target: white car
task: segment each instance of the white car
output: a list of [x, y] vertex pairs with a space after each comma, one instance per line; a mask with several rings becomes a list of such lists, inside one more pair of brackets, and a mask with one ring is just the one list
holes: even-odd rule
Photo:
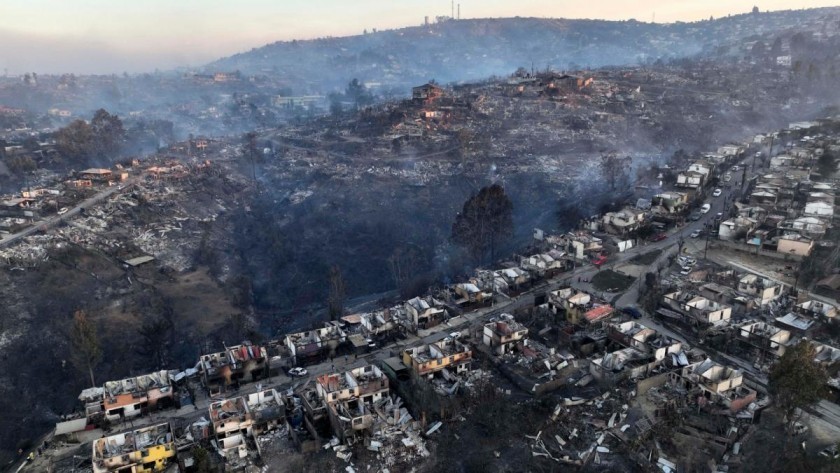
[[692, 238], [697, 238], [701, 235], [701, 231], [699, 230], [694, 230], [689, 236]]
[[711, 209], [711, 205], [707, 203], [700, 208], [700, 212], [703, 214], [704, 214], [708, 213]]
[[713, 195], [714, 197], [718, 197], [722, 194], [722, 190], [719, 188], [718, 188], [713, 191]]
[[294, 377], [302, 377], [307, 375], [308, 373], [306, 369], [301, 367], [295, 367], [293, 368], [292, 368], [288, 371], [288, 375]]

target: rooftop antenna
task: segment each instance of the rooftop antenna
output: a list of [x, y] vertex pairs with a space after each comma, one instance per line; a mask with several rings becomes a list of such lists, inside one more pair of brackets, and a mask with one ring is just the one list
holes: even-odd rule
[[451, 18], [453, 18], [454, 20], [455, 14], [454, 0], [451, 0]]

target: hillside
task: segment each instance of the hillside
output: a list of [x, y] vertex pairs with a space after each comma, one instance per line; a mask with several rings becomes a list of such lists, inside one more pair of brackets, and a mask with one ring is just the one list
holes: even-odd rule
[[827, 16], [837, 15], [838, 7], [739, 15], [713, 20], [691, 23], [658, 24], [635, 21], [620, 21], [518, 18], [458, 20], [339, 38], [277, 42], [220, 60], [206, 66], [207, 70], [236, 70], [250, 74], [265, 73], [284, 77], [295, 92], [300, 94], [344, 86], [350, 78], [356, 77], [368, 83], [379, 83], [387, 92], [404, 93], [406, 88], [433, 78], [442, 83], [479, 79], [498, 74], [508, 74], [519, 67], [543, 69], [549, 67], [556, 70], [634, 64], [692, 56], [706, 52], [718, 53], [751, 37], [824, 22]]

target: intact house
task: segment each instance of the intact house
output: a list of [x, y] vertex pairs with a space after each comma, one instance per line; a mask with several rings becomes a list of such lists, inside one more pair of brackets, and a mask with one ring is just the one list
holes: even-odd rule
[[268, 357], [266, 348], [246, 342], [240, 345], [225, 348], [225, 351], [201, 355], [199, 362], [199, 369], [202, 375], [206, 387], [227, 386], [237, 383], [241, 380], [248, 382], [260, 379], [266, 371]]
[[339, 327], [335, 325], [329, 325], [325, 327], [287, 335], [284, 339], [284, 344], [288, 349], [293, 359], [295, 364], [303, 364], [307, 362], [314, 362], [325, 358], [330, 355], [334, 355], [339, 346], [346, 342], [347, 337], [345, 332]]
[[436, 300], [430, 296], [424, 298], [418, 297], [408, 300], [405, 304], [405, 309], [414, 326], [417, 330], [428, 329], [438, 325], [443, 322], [446, 315], [442, 302]]
[[492, 320], [483, 326], [483, 342], [486, 346], [490, 347], [494, 354], [499, 355], [503, 355], [511, 351], [515, 345], [525, 339], [528, 334], [528, 329], [520, 323], [515, 321], [514, 317], [509, 314], [501, 314], [498, 320]]
[[731, 317], [732, 308], [730, 306], [713, 301], [706, 298], [687, 291], [677, 291], [664, 295], [664, 305], [680, 313], [691, 323], [697, 323], [705, 325], [716, 325], [725, 324]]
[[95, 168], [91, 168], [79, 172], [77, 176], [81, 179], [87, 179], [93, 181], [97, 181], [102, 182], [111, 180], [113, 177], [113, 173], [110, 169]]
[[341, 373], [331, 373], [322, 375], [317, 378], [315, 387], [319, 397], [325, 402], [332, 429], [342, 442], [372, 428], [377, 414], [375, 408], [376, 404], [389, 396], [389, 381], [387, 377], [377, 366], [367, 365]]
[[128, 473], [147, 473], [163, 471], [174, 461], [177, 452], [170, 424], [166, 422], [153, 425], [125, 432], [99, 438], [93, 441], [91, 458], [93, 473], [107, 473], [111, 472]]
[[[112, 422], [117, 422], [129, 418], [140, 416], [152, 410], [167, 407], [174, 405], [173, 387], [172, 387], [168, 371], [162, 369], [161, 371], [116, 381], [108, 381], [103, 386], [102, 409], [105, 418]], [[92, 409], [88, 409], [88, 413], [92, 413]]]
[[428, 83], [423, 85], [412, 88], [412, 99], [422, 101], [432, 100], [439, 97], [443, 95], [443, 89], [436, 85], [431, 83]]
[[717, 403], [725, 407], [730, 413], [735, 413], [745, 408], [756, 399], [756, 391], [743, 384], [743, 375], [739, 370], [718, 364], [710, 359], [688, 365], [678, 372], [672, 372], [669, 376], [669, 382], [673, 385], [689, 390], [701, 406]]
[[739, 292], [749, 295], [755, 298], [758, 302], [760, 306], [764, 306], [777, 299], [782, 295], [782, 285], [775, 281], [752, 274], [747, 274], [740, 278], [737, 288]]

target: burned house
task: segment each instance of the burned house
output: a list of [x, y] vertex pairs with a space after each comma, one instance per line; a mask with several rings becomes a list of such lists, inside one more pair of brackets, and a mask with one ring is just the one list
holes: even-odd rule
[[568, 250], [578, 259], [583, 259], [587, 256], [599, 253], [603, 249], [602, 240], [586, 232], [573, 232], [566, 235], [566, 239], [568, 246]]
[[608, 338], [622, 347], [593, 359], [590, 364], [590, 374], [596, 379], [603, 382], [614, 383], [624, 379], [636, 379], [648, 377], [656, 369], [663, 365], [674, 366], [682, 366], [688, 363], [681, 343], [661, 335], [656, 331], [636, 322], [631, 321], [618, 324], [609, 324], [607, 328]]
[[253, 417], [249, 411], [245, 398], [237, 397], [211, 403], [208, 409], [210, 420], [213, 426], [217, 451], [222, 458], [224, 458], [229, 467], [243, 467], [248, 463], [249, 452], [256, 452], [256, 447], [252, 435]]
[[405, 310], [417, 330], [422, 330], [431, 328], [439, 324], [444, 321], [446, 314], [442, 303], [429, 296], [424, 298], [418, 297], [408, 300], [405, 304]]
[[326, 404], [328, 416], [334, 432], [342, 442], [371, 429], [376, 417], [375, 405], [389, 396], [389, 381], [387, 377], [377, 366], [368, 365], [341, 373], [323, 374], [316, 379], [316, 390], [319, 396]]
[[217, 385], [227, 386], [242, 381], [255, 381], [261, 378], [266, 371], [268, 358], [266, 348], [246, 342], [241, 345], [230, 347], [221, 352], [202, 355], [199, 360], [199, 367], [205, 386], [211, 387]]
[[645, 212], [643, 211], [630, 208], [626, 208], [616, 212], [608, 212], [602, 216], [602, 228], [608, 233], [624, 236], [629, 234], [639, 229], [645, 220]]
[[759, 306], [764, 306], [778, 299], [782, 294], [782, 288], [781, 284], [772, 280], [758, 276], [754, 274], [747, 274], [740, 278], [738, 285], [738, 292], [751, 296], [757, 301]]
[[476, 284], [470, 283], [459, 283], [454, 286], [454, 292], [460, 298], [454, 302], [458, 305], [473, 304], [479, 304], [492, 299], [493, 295], [492, 292], [486, 292], [481, 290]]
[[678, 192], [669, 192], [657, 194], [652, 198], [652, 207], [660, 213], [672, 214], [680, 212], [688, 203], [688, 196], [686, 193]]
[[683, 316], [685, 321], [692, 324], [711, 325], [718, 325], [725, 324], [731, 317], [732, 309], [730, 306], [713, 301], [706, 298], [687, 291], [677, 291], [664, 295], [664, 305], [677, 312]]
[[501, 314], [498, 320], [492, 320], [483, 326], [483, 343], [487, 346], [497, 355], [503, 355], [512, 350], [515, 345], [526, 338], [528, 334], [528, 329], [520, 323], [515, 321], [514, 317], [509, 314]]
[[310, 362], [315, 362], [334, 354], [340, 345], [346, 342], [347, 338], [346, 333], [339, 327], [335, 325], [329, 325], [325, 327], [308, 331], [290, 334], [284, 338], [284, 344], [288, 349], [294, 361], [294, 364], [304, 364]]
[[530, 282], [531, 278], [530, 274], [523, 269], [514, 267], [515, 268], [508, 268], [493, 272], [496, 279], [502, 279], [507, 290], [502, 290], [499, 292], [506, 292], [509, 296], [519, 292], [523, 287], [525, 285]]
[[538, 278], [543, 278], [552, 277], [560, 272], [568, 269], [569, 261], [564, 258], [565, 253], [561, 251], [553, 250], [547, 253], [543, 253], [521, 258], [520, 267], [534, 276]]
[[403, 363], [412, 370], [415, 375], [419, 377], [431, 378], [437, 373], [443, 370], [459, 373], [469, 370], [472, 359], [472, 350], [466, 345], [454, 339], [447, 338], [440, 341], [404, 350], [402, 355]]
[[173, 434], [169, 423], [161, 423], [134, 430], [103, 437], [95, 440], [92, 444], [92, 465], [94, 473], [107, 473], [111, 472], [128, 473], [148, 473], [165, 471], [175, 459], [176, 451]]
[[162, 369], [161, 371], [117, 381], [109, 381], [104, 384], [102, 394], [102, 409], [105, 418], [112, 422], [121, 421], [125, 419], [139, 416], [147, 413], [154, 409], [169, 407], [174, 405], [173, 389], [168, 371]]
[[584, 316], [592, 307], [592, 297], [587, 293], [578, 291], [570, 287], [565, 287], [556, 290], [549, 293], [549, 309], [555, 314], [564, 314], [566, 321], [572, 324], [578, 324], [582, 322]]
[[688, 365], [680, 371], [670, 373], [669, 382], [673, 385], [688, 390], [689, 394], [702, 406], [710, 406], [714, 404], [719, 404], [733, 414], [745, 408], [756, 399], [756, 391], [743, 384], [743, 374], [738, 370], [718, 364], [710, 359]]
[[767, 362], [771, 362], [778, 357], [782, 356], [787, 348], [792, 345], [793, 341], [792, 335], [790, 331], [769, 324], [764, 322], [754, 321], [748, 321], [735, 328], [737, 338], [748, 351], [750, 351], [753, 357], [758, 363]]

